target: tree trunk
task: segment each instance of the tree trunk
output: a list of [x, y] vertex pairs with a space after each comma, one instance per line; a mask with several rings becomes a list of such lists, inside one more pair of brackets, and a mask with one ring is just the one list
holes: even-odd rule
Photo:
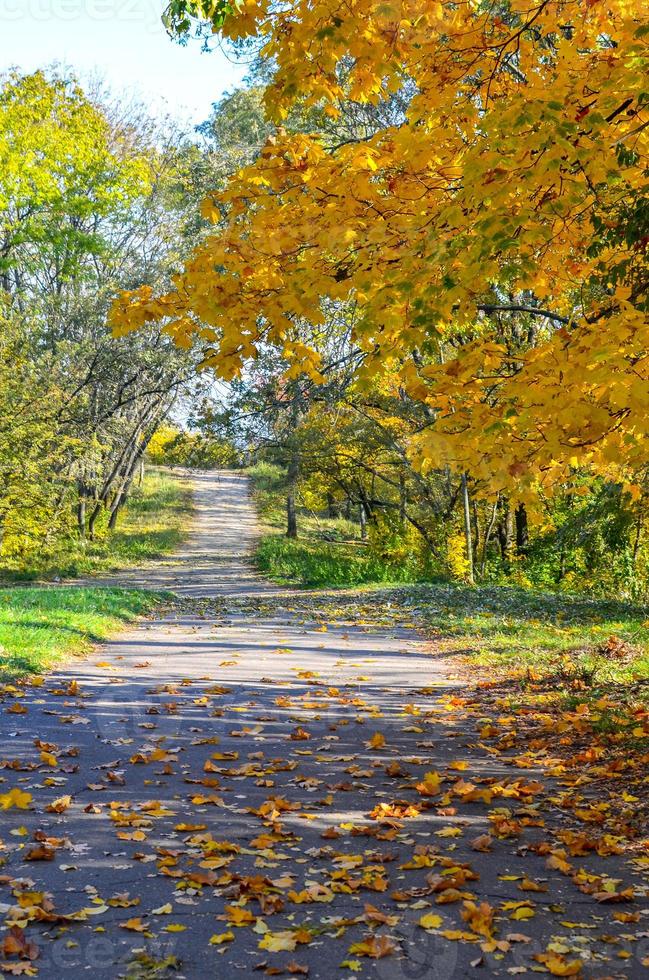
[[77, 507], [77, 519], [78, 531], [81, 538], [85, 538], [86, 530], [86, 499], [85, 495], [81, 495], [78, 500]]
[[407, 502], [406, 487], [405, 474], [400, 471], [399, 480], [399, 519], [402, 530], [405, 527]]
[[95, 524], [104, 507], [112, 511], [114, 498], [114, 487], [115, 483], [123, 472], [130, 452], [132, 457], [132, 450], [141, 434], [142, 428], [139, 424], [120, 452], [118, 459], [105, 482], [92, 511], [88, 523], [88, 535], [93, 541]]
[[77, 479], [77, 492], [76, 515], [78, 533], [80, 538], [84, 539], [86, 535], [86, 516], [88, 496], [88, 489], [84, 479]]
[[115, 497], [111, 507], [108, 528], [111, 531], [115, 530], [117, 523], [117, 519], [120, 511], [125, 505], [128, 499], [134, 471], [134, 467], [130, 474], [126, 476], [122, 487]]
[[376, 517], [373, 504], [374, 498], [373, 492], [369, 498], [362, 484], [359, 482], [357, 486], [358, 497], [364, 510], [364, 516], [367, 521], [371, 520], [374, 523], [376, 523]]
[[465, 537], [468, 566], [467, 573], [467, 577], [469, 584], [474, 585], [474, 569], [472, 540], [471, 517], [470, 503], [466, 473], [462, 474], [462, 489]]
[[635, 567], [637, 561], [637, 557], [639, 552], [642, 534], [642, 516], [639, 514], [636, 523], [636, 528], [633, 547], [632, 560], [633, 567]]
[[143, 474], [143, 457], [151, 437], [158, 424], [157, 420], [148, 433], [143, 436], [129, 459], [124, 472], [121, 485], [112, 502], [108, 527], [111, 531], [115, 529], [119, 512], [127, 503], [135, 473]]
[[287, 476], [288, 486], [286, 502], [287, 512], [287, 537], [295, 540], [298, 536], [297, 519], [295, 495], [296, 484], [298, 476], [299, 466], [297, 458], [293, 457], [289, 464]]
[[365, 541], [367, 538], [367, 516], [365, 506], [362, 500], [359, 504], [359, 516], [360, 534], [361, 540]]
[[101, 502], [97, 502], [90, 515], [88, 522], [88, 536], [90, 540], [94, 540], [94, 532], [95, 524], [101, 512]]
[[122, 505], [122, 496], [123, 495], [119, 494], [116, 499], [112, 507], [110, 512], [110, 516], [108, 524], [108, 529], [111, 531], [115, 530], [117, 522], [118, 515]]
[[526, 510], [524, 503], [520, 503], [515, 511], [516, 543], [517, 553], [522, 556], [527, 554], [529, 539], [528, 526], [528, 522]]
[[472, 502], [472, 519], [473, 541], [473, 560], [474, 570], [477, 568], [479, 556], [481, 540], [479, 514], [478, 503], [474, 500]]
[[487, 554], [488, 545], [496, 523], [497, 512], [499, 500], [498, 496], [494, 502], [489, 523], [486, 528], [483, 540], [480, 573], [481, 578], [483, 578], [486, 570]]
[[509, 505], [506, 501], [501, 501], [501, 518], [498, 524], [497, 531], [501, 553], [501, 557], [504, 564], [508, 567], [512, 536], [512, 519]]
[[338, 517], [338, 509], [333, 494], [329, 492], [327, 495], [327, 513], [329, 518], [334, 519]]
[[[88, 522], [88, 534], [91, 540], [94, 538], [94, 530], [95, 524], [103, 508], [111, 512], [109, 527], [114, 528], [120, 506], [124, 503], [137, 465], [141, 461], [152, 436], [165, 413], [165, 407], [161, 407], [163, 399], [159, 399], [148, 407], [143, 419], [139, 422], [119, 454], [118, 459], [97, 498]], [[118, 488], [114, 489], [117, 482]]]
[[286, 534], [288, 538], [296, 539], [298, 536], [295, 497], [294, 493], [291, 489], [287, 495], [287, 530]]

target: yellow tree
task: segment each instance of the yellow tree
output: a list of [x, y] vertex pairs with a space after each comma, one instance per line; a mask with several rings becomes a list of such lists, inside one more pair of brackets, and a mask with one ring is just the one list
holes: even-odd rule
[[[326, 132], [290, 134], [279, 130], [254, 163], [238, 172], [225, 191], [204, 202], [203, 213], [215, 222], [215, 230], [195, 252], [167, 295], [155, 297], [147, 287], [122, 297], [112, 310], [115, 329], [124, 332], [161, 318], [178, 342], [186, 345], [196, 333], [207, 347], [205, 362], [226, 377], [234, 377], [266, 341], [281, 346], [286, 357], [318, 380], [321, 367], [317, 352], [295, 338], [294, 323], [301, 318], [321, 323], [323, 299], [356, 302], [353, 341], [365, 353], [363, 371], [399, 370], [403, 387], [430, 406], [432, 423], [415, 448], [426, 466], [447, 460], [498, 488], [556, 477], [573, 465], [640, 467], [646, 461], [649, 397], [646, 246], [649, 239], [647, 156], [649, 137], [649, 19], [641, 0], [512, 0], [496, 3], [419, 0], [352, 0], [343, 7], [328, 0], [243, 0], [234, 6], [210, 0], [173, 0], [171, 21], [187, 29], [192, 14], [206, 18], [231, 41], [256, 37], [276, 69], [266, 96], [267, 111], [279, 124], [296, 102], [334, 120], [349, 102], [383, 104], [400, 92], [405, 107], [400, 117], [366, 136], [334, 142]], [[504, 343], [501, 319], [515, 316], [536, 322], [533, 344]]]

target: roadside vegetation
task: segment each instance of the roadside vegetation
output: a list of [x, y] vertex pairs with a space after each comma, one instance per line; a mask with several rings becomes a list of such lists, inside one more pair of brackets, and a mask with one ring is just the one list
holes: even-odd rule
[[[341, 590], [326, 597], [326, 609], [353, 607], [362, 619], [371, 614], [373, 606], [387, 603], [408, 621], [416, 621], [434, 641], [437, 652], [455, 656], [458, 668], [470, 670], [474, 680], [483, 677], [516, 679], [529, 684], [553, 678], [560, 687], [576, 684], [585, 693], [607, 684], [649, 682], [649, 610], [645, 605], [580, 594], [503, 584], [472, 586], [442, 578], [441, 570], [431, 562], [426, 566], [393, 537], [391, 557], [379, 553], [377, 540], [369, 532], [363, 541], [358, 521], [328, 516], [326, 511], [310, 509], [298, 494], [296, 512], [301, 534], [297, 539], [286, 536], [286, 477], [280, 466], [261, 461], [247, 470], [264, 530], [255, 553], [257, 568], [276, 582], [324, 591], [313, 601], [322, 602], [327, 589]], [[361, 584], [370, 590], [356, 597], [344, 591]], [[398, 586], [394, 590], [384, 591], [389, 584]]]
[[[0, 678], [7, 679], [39, 673], [69, 657], [83, 655], [95, 644], [107, 639], [140, 616], [150, 613], [170, 597], [160, 592], [82, 584], [57, 585], [60, 579], [118, 571], [131, 565], [139, 565], [173, 552], [183, 539], [191, 512], [191, 487], [188, 479], [158, 468], [146, 470], [142, 485], [134, 488], [128, 505], [122, 510], [118, 527], [111, 531], [104, 522], [99, 524], [93, 541], [72, 535], [67, 539], [56, 538], [50, 548], [21, 561], [4, 561], [2, 571], [5, 587], [0, 588]], [[35, 580], [41, 584], [19, 585], [14, 583]]]
[[583, 690], [599, 683], [649, 681], [649, 609], [630, 603], [503, 586], [472, 588], [460, 585], [433, 584], [410, 592], [407, 603], [417, 609], [429, 635], [435, 639], [437, 648], [442, 652], [453, 655], [486, 677], [515, 676], [525, 681], [534, 682], [550, 676], [567, 683], [579, 682]]
[[191, 516], [191, 485], [189, 479], [161, 468], [146, 468], [141, 485], [135, 485], [115, 529], [109, 529], [106, 517], [97, 524], [93, 540], [73, 532], [65, 538], [56, 537], [39, 550], [7, 557], [0, 564], [0, 577], [5, 583], [22, 581], [45, 580], [49, 581], [90, 575], [100, 572], [110, 572], [156, 559], [174, 551], [183, 539]]
[[0, 678], [4, 680], [39, 673], [68, 657], [86, 654], [94, 644], [105, 640], [140, 616], [150, 613], [165, 599], [164, 594], [140, 590], [94, 587], [52, 587], [10, 587], [0, 591]]
[[358, 510], [350, 506], [347, 511], [350, 516], [335, 515], [309, 507], [307, 498], [296, 503], [296, 515], [300, 529], [300, 536], [292, 539], [286, 535], [286, 507], [285, 477], [281, 468], [271, 463], [260, 462], [247, 470], [264, 530], [255, 555], [257, 568], [276, 582], [302, 587], [347, 587], [377, 583], [395, 583], [423, 581], [428, 575], [415, 554], [409, 554], [402, 544], [391, 549], [387, 541], [379, 551], [373, 540], [364, 540], [358, 522], [351, 518]]

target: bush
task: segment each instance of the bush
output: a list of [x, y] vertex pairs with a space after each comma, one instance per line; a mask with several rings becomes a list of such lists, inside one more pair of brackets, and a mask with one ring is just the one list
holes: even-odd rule
[[192, 433], [168, 426], [161, 426], [152, 438], [147, 449], [147, 458], [156, 465], [178, 466], [203, 469], [234, 468], [240, 465], [239, 452], [228, 440], [211, 438], [199, 433]]

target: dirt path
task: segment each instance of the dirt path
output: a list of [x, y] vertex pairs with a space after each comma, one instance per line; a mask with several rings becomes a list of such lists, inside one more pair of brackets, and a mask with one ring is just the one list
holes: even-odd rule
[[253, 572], [249, 560], [259, 529], [256, 515], [249, 496], [246, 476], [234, 471], [196, 472], [192, 478], [194, 486], [194, 527], [188, 539], [175, 555], [142, 569], [126, 570], [113, 577], [101, 576], [105, 584], [173, 591], [180, 596], [205, 598], [223, 596], [230, 598], [275, 593], [279, 591]]
[[[7, 921], [18, 924], [3, 960], [37, 970], [40, 977], [242, 977], [280, 974], [425, 980], [543, 971], [548, 955], [570, 964], [581, 949], [584, 977], [642, 977], [646, 943], [625, 944], [626, 923], [612, 918], [614, 909], [581, 892], [560, 864], [547, 868], [545, 810], [535, 776], [505, 764], [480, 747], [479, 726], [462, 718], [462, 695], [446, 677], [444, 664], [389, 604], [389, 592], [317, 597], [275, 589], [254, 574], [246, 558], [258, 529], [244, 478], [236, 473], [198, 476], [196, 532], [173, 562], [119, 578], [122, 583], [173, 589], [186, 600], [177, 610], [122, 635], [80, 665], [19, 691], [5, 691], [0, 719], [5, 768], [0, 797], [13, 789], [31, 794], [27, 809], [0, 810], [4, 860], [0, 898]], [[638, 870], [622, 858], [588, 854], [588, 871], [627, 882]], [[470, 843], [491, 829], [489, 851], [476, 851]], [[32, 963], [25, 943], [39, 947]]]

